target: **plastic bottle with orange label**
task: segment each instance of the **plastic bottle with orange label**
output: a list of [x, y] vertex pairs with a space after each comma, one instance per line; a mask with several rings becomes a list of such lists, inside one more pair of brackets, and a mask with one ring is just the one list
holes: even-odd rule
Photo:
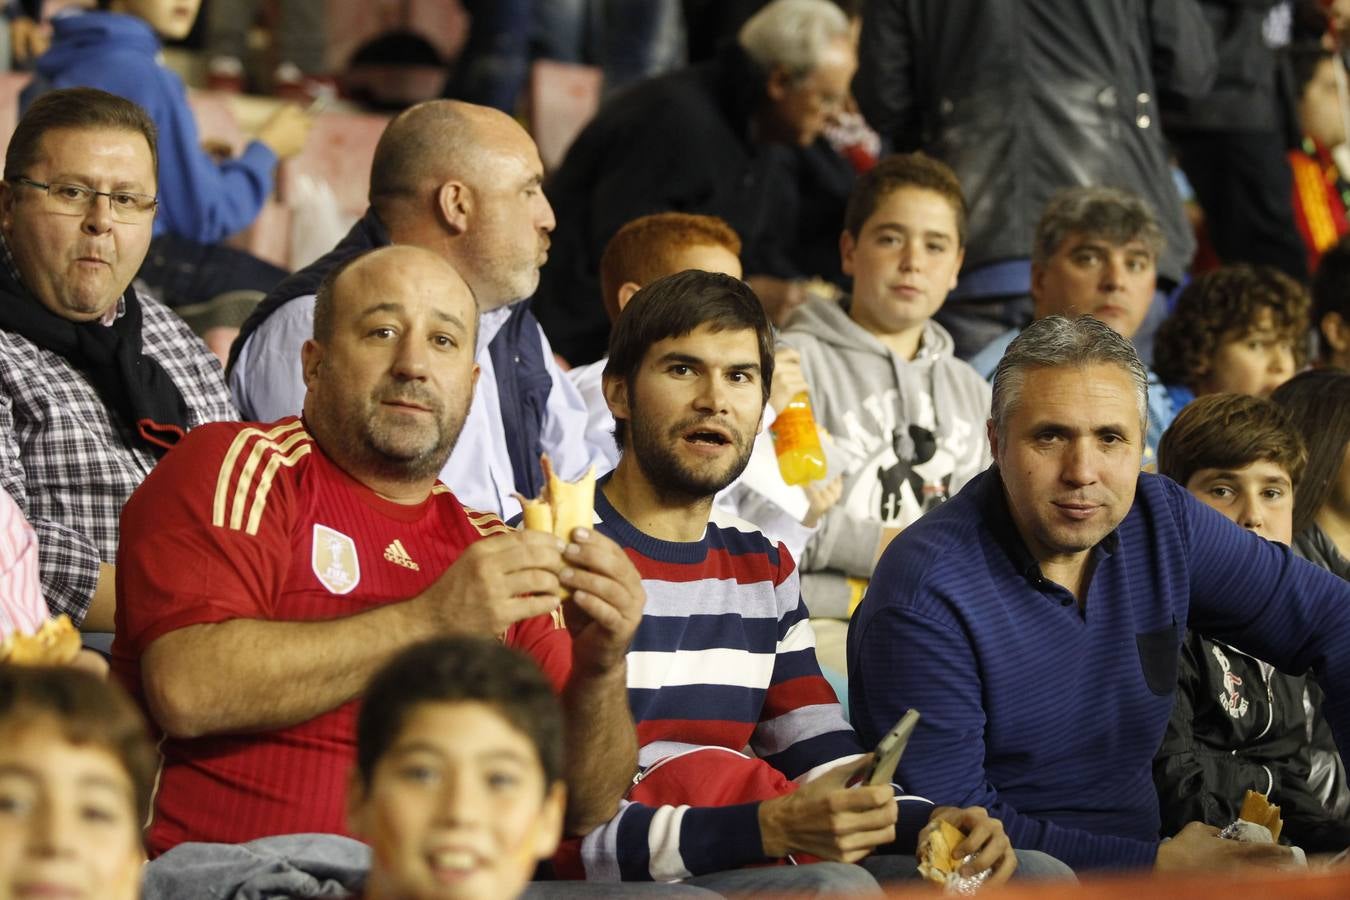
[[824, 478], [826, 474], [826, 460], [812, 412], [808, 392], [801, 391], [794, 395], [784, 409], [779, 412], [770, 429], [781, 474], [787, 484], [796, 485]]

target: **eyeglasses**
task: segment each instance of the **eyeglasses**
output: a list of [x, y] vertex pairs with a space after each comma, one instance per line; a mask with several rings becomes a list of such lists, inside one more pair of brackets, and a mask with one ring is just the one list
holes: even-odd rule
[[48, 204], [52, 211], [67, 215], [85, 215], [100, 196], [108, 198], [112, 218], [116, 221], [128, 224], [142, 223], [153, 217], [158, 204], [157, 197], [139, 193], [120, 191], [98, 191], [83, 185], [68, 183], [43, 183], [23, 177], [18, 177], [13, 181], [44, 191], [49, 199]]

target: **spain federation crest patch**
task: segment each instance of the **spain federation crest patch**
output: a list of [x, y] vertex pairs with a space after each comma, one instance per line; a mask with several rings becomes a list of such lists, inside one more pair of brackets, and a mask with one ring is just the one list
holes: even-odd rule
[[341, 595], [351, 592], [360, 581], [360, 565], [354, 541], [349, 536], [326, 526], [316, 523], [313, 527], [313, 535], [311, 559], [313, 572], [326, 589], [332, 593]]

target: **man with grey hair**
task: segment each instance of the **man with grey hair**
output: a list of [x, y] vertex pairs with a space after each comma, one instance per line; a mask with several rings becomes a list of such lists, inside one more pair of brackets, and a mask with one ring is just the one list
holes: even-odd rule
[[555, 363], [552, 350], [524, 300], [533, 293], [549, 247], [555, 216], [541, 188], [543, 170], [534, 141], [516, 121], [495, 109], [442, 99], [413, 106], [392, 120], [381, 137], [372, 162], [369, 211], [331, 252], [277, 286], [245, 323], [233, 347], [228, 371], [230, 387], [245, 417], [268, 422], [300, 411], [305, 393], [300, 350], [313, 331], [315, 291], [326, 273], [361, 251], [392, 244], [409, 244], [433, 251], [449, 262], [467, 281], [482, 315], [475, 354], [481, 373], [462, 434], [440, 476], [465, 505], [509, 518], [521, 509], [515, 495], [537, 496], [543, 484], [538, 457], [547, 451], [559, 476], [576, 480], [593, 464], [607, 469], [602, 453], [585, 442], [587, 411], [583, 400]]
[[675, 210], [723, 217], [742, 238], [745, 272], [767, 309], [778, 320], [806, 295], [793, 281], [821, 273], [802, 270], [795, 219], [803, 193], [802, 183], [820, 172], [840, 173], [845, 187], [838, 197], [839, 219], [850, 177], [846, 166], [820, 135], [847, 101], [857, 57], [847, 17], [832, 0], [773, 0], [743, 25], [736, 39], [713, 60], [639, 84], [608, 101], [576, 139], [548, 187], [559, 216], [551, 262], [544, 269], [534, 308], [556, 349], [574, 366], [593, 361], [605, 354], [610, 322], [599, 299], [598, 266], [605, 244], [623, 224], [646, 214]]
[[997, 370], [987, 433], [995, 463], [954, 498], [906, 529], [885, 552], [849, 630], [851, 720], [866, 744], [877, 739], [910, 706], [924, 716], [901, 762], [900, 779], [908, 789], [946, 805], [981, 805], [1002, 821], [1015, 847], [1045, 851], [1078, 869], [1149, 867], [1165, 870], [1289, 863], [1288, 848], [1217, 839], [1217, 829], [1194, 822], [1163, 843], [1151, 764], [1171, 711], [1180, 643], [1188, 624], [1291, 672], [1312, 671], [1327, 692], [1326, 713], [1342, 747], [1350, 740], [1350, 585], [1228, 521], [1167, 478], [1139, 472], [1147, 390], [1147, 373], [1129, 341], [1094, 317], [1049, 316], [1030, 325], [1012, 344]]
[[[1031, 256], [1031, 290], [1035, 320], [1052, 315], [1069, 316], [1092, 315], [1127, 339], [1133, 340], [1147, 316], [1157, 290], [1157, 263], [1165, 245], [1163, 232], [1145, 200], [1122, 189], [1092, 186], [1067, 189], [1055, 195], [1046, 206], [1036, 228]], [[1175, 414], [1169, 395], [1154, 374], [1147, 370], [1149, 419], [1145, 435], [1144, 464], [1154, 462], [1158, 441]], [[1000, 359], [1021, 330], [1013, 328], [1003, 334], [971, 359], [971, 365], [985, 377], [991, 377]]]

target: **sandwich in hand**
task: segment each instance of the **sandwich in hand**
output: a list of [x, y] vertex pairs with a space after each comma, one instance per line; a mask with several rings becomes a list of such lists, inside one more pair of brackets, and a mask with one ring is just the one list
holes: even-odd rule
[[578, 527], [591, 527], [594, 522], [595, 471], [592, 466], [577, 482], [568, 482], [558, 477], [547, 454], [542, 454], [540, 462], [545, 478], [545, 484], [539, 498], [530, 499], [518, 496], [522, 506], [522, 518], [525, 529], [549, 532], [565, 541], [570, 541], [573, 530]]
[[958, 872], [964, 859], [955, 855], [955, 848], [965, 839], [965, 834], [955, 826], [944, 820], [940, 820], [937, 827], [929, 832], [926, 842], [919, 852], [919, 874], [927, 880], [945, 887]]
[[1247, 790], [1245, 794], [1239, 815], [1239, 820], [1262, 826], [1269, 830], [1272, 842], [1278, 843], [1282, 827], [1281, 809], [1278, 805], [1271, 804], [1266, 796], [1253, 790]]

